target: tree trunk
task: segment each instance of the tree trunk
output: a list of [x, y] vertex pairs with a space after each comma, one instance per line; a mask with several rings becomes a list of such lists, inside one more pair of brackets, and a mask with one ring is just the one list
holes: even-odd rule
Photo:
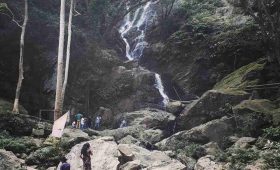
[[60, 25], [59, 40], [58, 53], [57, 72], [56, 92], [55, 104], [54, 115], [54, 120], [57, 120], [62, 114], [62, 97], [61, 92], [62, 92], [63, 74], [63, 59], [64, 43], [65, 25], [65, 0], [61, 0], [60, 17]]
[[68, 38], [67, 43], [66, 60], [65, 71], [64, 80], [61, 96], [62, 104], [62, 108], [63, 110], [63, 106], [65, 94], [68, 78], [69, 68], [70, 55], [71, 45], [71, 40], [72, 32], [71, 27], [72, 29], [72, 24], [73, 12], [74, 0], [71, 0], [69, 16], [68, 27]]
[[13, 110], [13, 112], [18, 113], [19, 113], [19, 102], [20, 94], [22, 83], [22, 82], [24, 78], [23, 74], [24, 74], [23, 66], [23, 62], [24, 46], [24, 40], [26, 27], [28, 19], [28, 2], [29, 1], [25, 0], [25, 10], [24, 21], [22, 27], [21, 35], [20, 40], [20, 50], [19, 67], [19, 74], [17, 86], [16, 91], [14, 103]]

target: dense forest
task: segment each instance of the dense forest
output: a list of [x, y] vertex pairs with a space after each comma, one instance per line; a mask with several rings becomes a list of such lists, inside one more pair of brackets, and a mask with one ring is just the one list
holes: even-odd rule
[[[280, 169], [280, 5], [280, 1], [274, 0], [55, 0], [0, 0], [0, 170], [29, 169], [50, 170], [59, 169], [65, 162], [60, 159], [65, 156], [72, 170], [80, 170], [86, 165], [84, 159], [80, 159], [85, 142], [91, 145], [90, 169], [99, 170], [138, 170], [142, 169], [157, 170], [259, 170]], [[62, 136], [55, 136], [56, 125], [60, 127]]]

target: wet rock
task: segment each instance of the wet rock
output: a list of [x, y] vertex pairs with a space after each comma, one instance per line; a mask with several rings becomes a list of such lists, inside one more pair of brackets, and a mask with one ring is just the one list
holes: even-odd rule
[[178, 114], [184, 109], [184, 105], [179, 101], [175, 101], [177, 102], [169, 102], [166, 107], [167, 111], [174, 114]]
[[178, 128], [182, 130], [187, 130], [199, 125], [207, 122], [212, 120], [220, 118], [229, 114], [231, 114], [231, 106], [237, 105], [239, 103], [243, 100], [248, 99], [249, 95], [247, 94], [238, 94], [230, 93], [230, 94], [223, 92], [215, 90], [210, 90], [205, 93], [200, 99], [194, 102], [188, 107], [186, 107], [184, 111], [182, 113], [178, 118]]
[[105, 107], [111, 109], [114, 114], [126, 112], [130, 112], [144, 107], [148, 107], [150, 103], [159, 103], [161, 100], [161, 96], [157, 89], [154, 87], [155, 82], [154, 73], [140, 67], [135, 68], [123, 70], [118, 71], [112, 70], [110, 75], [104, 78], [104, 83], [97, 89], [93, 89], [98, 95], [93, 99], [96, 105], [100, 105]]

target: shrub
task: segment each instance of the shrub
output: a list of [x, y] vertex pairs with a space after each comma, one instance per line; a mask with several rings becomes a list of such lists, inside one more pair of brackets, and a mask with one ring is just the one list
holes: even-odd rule
[[231, 157], [230, 155], [229, 159], [232, 164], [245, 164], [250, 163], [258, 159], [259, 155], [260, 154], [256, 151], [252, 149], [242, 150], [244, 149], [234, 149], [230, 151]]
[[266, 165], [269, 167], [267, 168], [276, 169], [280, 169], [280, 154], [279, 150], [276, 150], [276, 151], [268, 153], [263, 155], [263, 160], [264, 158]]
[[264, 132], [264, 137], [272, 140], [279, 141], [280, 139], [280, 127], [274, 127], [276, 128], [272, 127], [268, 127], [270, 128], [267, 128], [263, 130]]

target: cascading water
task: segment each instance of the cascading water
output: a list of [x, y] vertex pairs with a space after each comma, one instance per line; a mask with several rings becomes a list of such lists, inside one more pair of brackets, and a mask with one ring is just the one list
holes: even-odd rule
[[169, 97], [167, 95], [164, 91], [164, 86], [163, 86], [161, 78], [159, 74], [155, 73], [156, 83], [156, 87], [159, 91], [161, 95], [163, 98], [163, 104], [166, 106], [167, 105], [169, 101]]
[[[155, 9], [154, 11], [152, 6], [158, 2], [158, 1], [153, 2], [149, 1], [145, 5], [138, 8], [135, 12], [131, 12], [126, 15], [124, 19], [123, 23], [120, 28], [119, 31], [124, 42], [125, 42], [126, 48], [126, 57], [130, 60], [136, 60], [140, 58], [143, 54], [143, 50], [148, 44], [145, 40], [145, 34], [148, 27], [149, 26], [155, 21], [157, 15]], [[164, 87], [162, 83], [161, 77], [159, 74], [155, 73], [155, 82], [156, 82], [155, 86], [159, 91], [163, 99], [163, 103], [165, 107], [168, 102], [169, 102], [169, 99], [167, 95], [164, 90]], [[132, 30], [136, 36], [133, 40], [130, 40], [126, 37]], [[127, 9], [129, 9], [129, 7], [127, 4]]]

